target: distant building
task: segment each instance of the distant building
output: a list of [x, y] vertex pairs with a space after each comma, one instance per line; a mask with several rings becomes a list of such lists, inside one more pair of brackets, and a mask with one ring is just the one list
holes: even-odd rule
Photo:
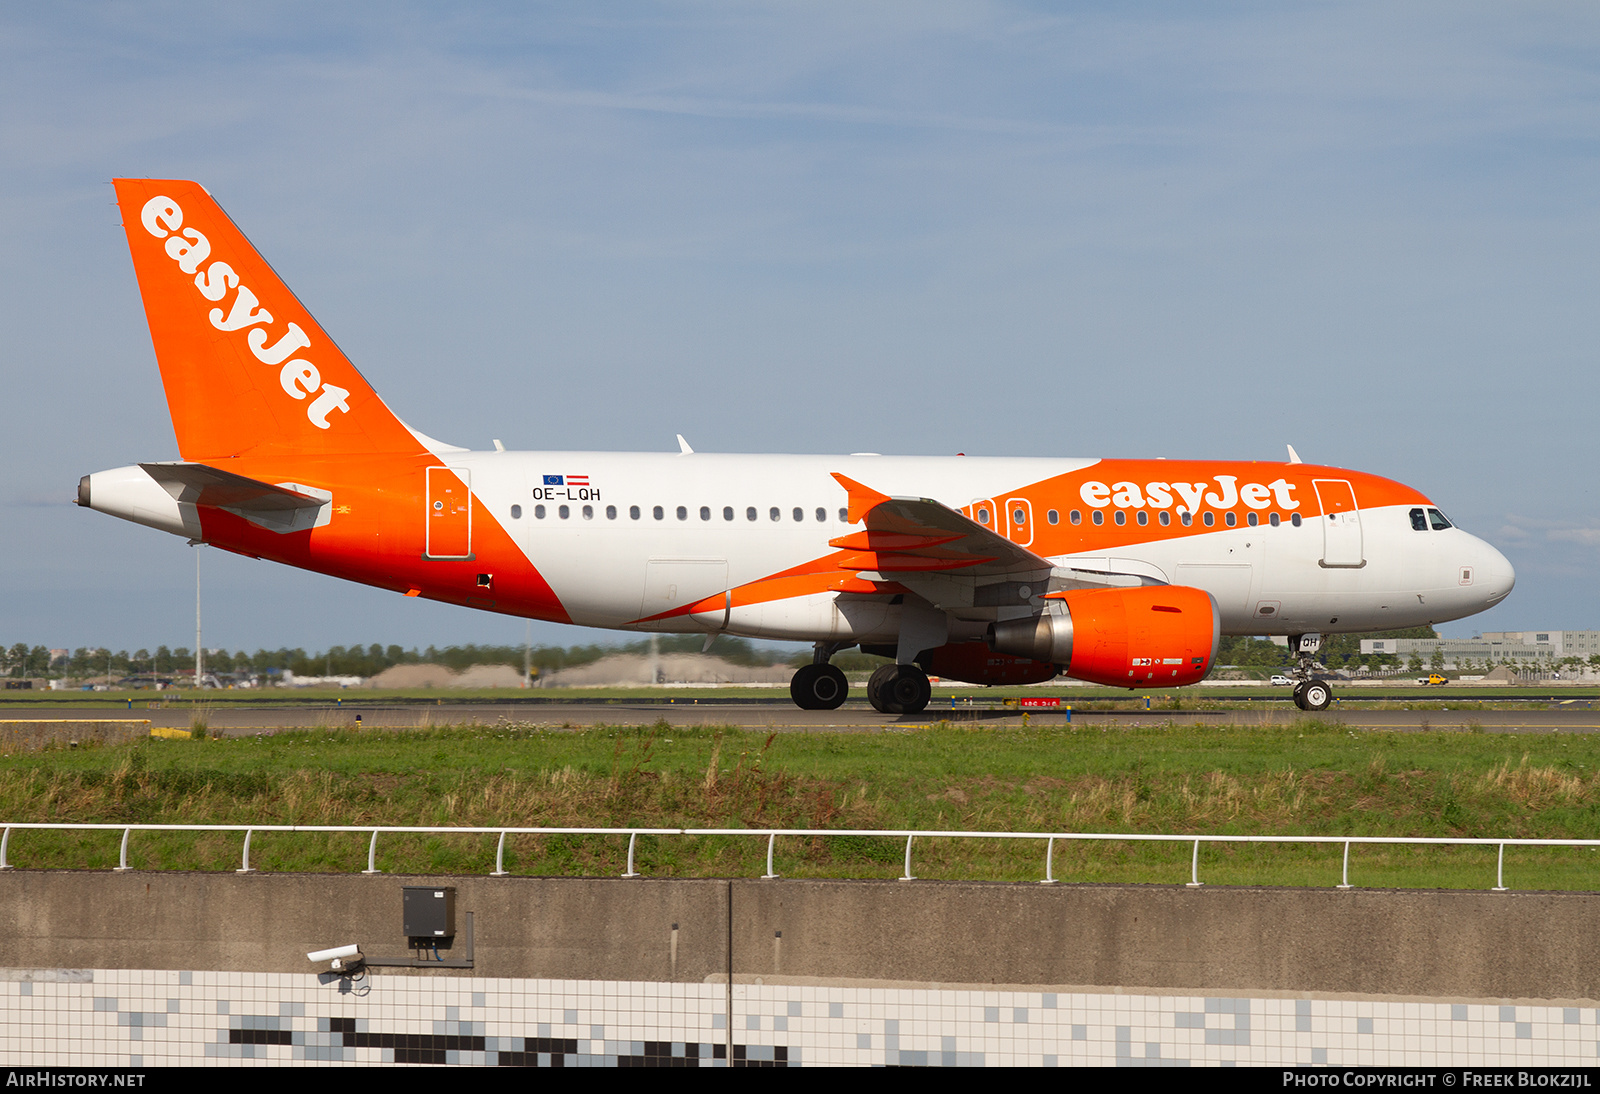
[[1575, 657], [1585, 662], [1600, 653], [1600, 631], [1553, 631], [1487, 632], [1474, 639], [1424, 639], [1408, 638], [1362, 639], [1359, 647], [1363, 655], [1384, 654], [1396, 656], [1404, 663], [1415, 653], [1425, 663], [1431, 663], [1436, 651], [1442, 655], [1446, 668], [1456, 668], [1466, 661], [1481, 664], [1509, 665], [1517, 669], [1537, 671], [1547, 669], [1565, 658]]
[[1516, 645], [1540, 648], [1553, 648], [1555, 657], [1577, 656], [1584, 659], [1600, 653], [1600, 631], [1587, 630], [1583, 631], [1560, 631], [1486, 632], [1481, 638], [1498, 646], [1512, 646]]

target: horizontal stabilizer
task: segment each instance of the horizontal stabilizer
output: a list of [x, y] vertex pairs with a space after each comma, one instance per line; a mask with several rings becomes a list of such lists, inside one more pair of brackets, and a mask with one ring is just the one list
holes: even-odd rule
[[242, 476], [203, 464], [184, 462], [152, 462], [138, 465], [178, 502], [227, 511], [275, 532], [300, 531], [326, 521], [326, 509], [332, 494], [296, 484], [275, 485]]

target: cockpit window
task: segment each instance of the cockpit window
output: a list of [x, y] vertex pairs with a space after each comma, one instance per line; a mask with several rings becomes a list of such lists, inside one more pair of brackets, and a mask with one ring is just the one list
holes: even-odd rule
[[1422, 508], [1412, 508], [1409, 513], [1412, 529], [1418, 531], [1428, 531], [1428, 526], [1426, 515]]
[[1427, 512], [1433, 530], [1444, 530], [1452, 527], [1451, 522], [1438, 510], [1434, 508], [1429, 508]]

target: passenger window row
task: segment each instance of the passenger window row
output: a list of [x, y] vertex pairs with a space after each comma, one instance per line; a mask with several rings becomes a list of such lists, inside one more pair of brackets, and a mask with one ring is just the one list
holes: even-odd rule
[[[1135, 523], [1142, 528], [1150, 523], [1149, 512], [1143, 509], [1135, 511]], [[1201, 516], [1201, 524], [1208, 528], [1216, 526], [1216, 513], [1207, 510]], [[1161, 509], [1157, 514], [1157, 523], [1164, 528], [1172, 523], [1172, 513]], [[1222, 514], [1224, 526], [1230, 528], [1237, 526], [1238, 520], [1236, 513], [1229, 511]], [[1180, 524], [1184, 527], [1191, 527], [1194, 521], [1194, 515], [1184, 510], [1178, 514]], [[1103, 510], [1091, 510], [1091, 523], [1097, 526], [1105, 524], [1105, 514]], [[1127, 524], [1127, 510], [1114, 510], [1113, 521], [1119, 527]], [[1251, 511], [1246, 514], [1246, 527], [1257, 527], [1261, 522], [1259, 513]], [[1267, 525], [1278, 528], [1284, 519], [1278, 512], [1271, 512], [1267, 515]], [[1072, 510], [1069, 515], [1070, 522], [1075, 526], [1082, 522], [1081, 510]], [[1291, 513], [1288, 518], [1290, 525], [1300, 527], [1303, 521], [1300, 513]]]
[[[990, 522], [990, 512], [986, 504], [976, 507], [977, 523], [987, 526]], [[1012, 513], [1013, 524], [1021, 527], [1027, 523], [1027, 511], [1019, 506]], [[1135, 510], [1135, 523], [1142, 528], [1150, 523], [1149, 510]], [[1171, 526], [1172, 514], [1166, 510], [1158, 510], [1156, 516], [1157, 523], [1163, 527]], [[1113, 521], [1118, 526], [1125, 526], [1128, 519], [1127, 512], [1121, 509], [1114, 511]], [[1091, 523], [1097, 526], [1105, 524], [1105, 512], [1091, 509]], [[1231, 511], [1223, 514], [1223, 525], [1231, 528], [1237, 526], [1237, 515]], [[1283, 519], [1278, 512], [1269, 512], [1266, 520], [1271, 527], [1278, 527]], [[1260, 523], [1260, 516], [1252, 510], [1246, 514], [1246, 526], [1255, 527]], [[1203, 527], [1214, 527], [1216, 519], [1214, 512], [1207, 511], [1202, 516]], [[1181, 526], [1188, 527], [1193, 524], [1193, 515], [1186, 511], [1178, 513]], [[1073, 510], [1068, 514], [1071, 525], [1081, 525], [1083, 517], [1081, 510]], [[1052, 525], [1059, 524], [1059, 511], [1052, 509], [1046, 512], [1047, 522]], [[1297, 512], [1287, 518], [1294, 527], [1302, 526], [1302, 517]], [[1413, 526], [1420, 518], [1421, 510], [1413, 510]]]
[[[766, 520], [776, 523], [785, 519], [785, 510], [774, 505], [766, 510]], [[803, 523], [807, 518], [807, 510], [801, 507], [793, 507], [787, 515], [792, 522]], [[744, 516], [747, 523], [761, 520], [761, 512], [756, 506], [745, 507]], [[656, 522], [667, 519], [667, 508], [658, 505], [651, 508], [650, 515]], [[562, 520], [571, 519], [573, 507], [563, 504], [555, 507], [557, 517]], [[675, 508], [674, 515], [678, 521], [689, 521], [691, 513], [689, 507], [680, 505]], [[701, 521], [712, 521], [714, 508], [700, 505], [696, 514]], [[721, 520], [728, 522], [736, 521], [736, 509], [725, 505], [720, 511]], [[596, 512], [594, 505], [581, 505], [581, 517], [586, 520], [595, 520]], [[635, 521], [643, 519], [644, 513], [640, 506], [634, 505], [627, 509], [628, 518]], [[813, 511], [814, 521], [824, 524], [829, 518], [825, 507], [816, 507]], [[608, 504], [603, 511], [606, 520], [616, 520], [619, 516], [618, 506]], [[547, 506], [537, 503], [533, 509], [533, 518], [542, 520], [547, 518]], [[514, 504], [511, 508], [511, 519], [521, 519], [523, 507]], [[848, 524], [848, 508], [839, 508], [838, 521]]]
[[[1440, 530], [1453, 527], [1439, 510], [1415, 508], [1410, 511], [1411, 526], [1417, 531]], [[784, 509], [774, 506], [767, 509], [767, 521], [776, 523], [784, 520]], [[788, 515], [793, 522], [804, 523], [808, 517], [803, 507], [794, 507]], [[758, 522], [761, 516], [758, 507], [750, 506], [743, 511], [747, 522]], [[1135, 510], [1135, 523], [1142, 528], [1150, 523], [1149, 511]], [[1171, 526], [1172, 514], [1165, 509], [1157, 512], [1157, 523], [1163, 527]], [[700, 520], [708, 522], [714, 518], [712, 506], [699, 506], [697, 514]], [[731, 506], [723, 506], [720, 514], [724, 522], [736, 521], [736, 509]], [[1201, 516], [1202, 526], [1210, 528], [1216, 525], [1216, 514], [1207, 510]], [[677, 521], [689, 521], [690, 507], [680, 505], [674, 509]], [[977, 510], [978, 523], [988, 526], [990, 522], [989, 508], [980, 506]], [[1117, 509], [1113, 515], [1114, 525], [1123, 526], [1127, 523], [1127, 510]], [[658, 505], [651, 508], [650, 515], [656, 521], [666, 520], [666, 508]], [[571, 519], [571, 506], [563, 504], [556, 507], [556, 514], [561, 520]], [[1104, 525], [1105, 511], [1097, 509], [1090, 512], [1092, 525]], [[1230, 511], [1223, 514], [1223, 526], [1230, 528], [1237, 526], [1237, 515]], [[594, 506], [586, 504], [580, 507], [582, 519], [593, 520], [596, 514]], [[817, 507], [813, 510], [815, 522], [824, 523], [829, 519], [825, 507]], [[1013, 516], [1014, 523], [1021, 526], [1027, 522], [1026, 511], [1018, 507]], [[1181, 525], [1187, 528], [1193, 524], [1193, 515], [1184, 510], [1178, 514]], [[618, 520], [619, 512], [615, 505], [607, 505], [603, 513], [608, 520]], [[1259, 515], [1252, 510], [1246, 514], [1246, 526], [1255, 527], [1260, 523]], [[641, 506], [628, 507], [628, 518], [637, 521], [643, 518]], [[1283, 520], [1278, 512], [1269, 512], [1266, 523], [1277, 528]], [[537, 503], [533, 513], [536, 520], [547, 518], [547, 506]], [[1070, 510], [1069, 520], [1072, 525], [1082, 524], [1082, 511]], [[1059, 524], [1059, 511], [1052, 509], [1045, 515], [1050, 525]], [[1303, 519], [1298, 512], [1289, 515], [1291, 526], [1300, 527]], [[522, 519], [522, 506], [513, 504], [510, 515], [514, 519]], [[848, 524], [848, 508], [839, 508], [838, 521]]]

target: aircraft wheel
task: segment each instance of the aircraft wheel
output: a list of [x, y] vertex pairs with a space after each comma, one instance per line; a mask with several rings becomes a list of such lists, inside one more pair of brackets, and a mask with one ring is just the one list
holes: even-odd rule
[[814, 664], [808, 664], [799, 668], [792, 676], [790, 687], [791, 697], [796, 706], [804, 710], [818, 709], [813, 692], [813, 687], [821, 666]]
[[1305, 685], [1303, 695], [1303, 708], [1309, 712], [1316, 712], [1324, 710], [1330, 705], [1332, 697], [1331, 688], [1327, 685], [1319, 681], [1311, 681]]
[[848, 684], [843, 672], [834, 666], [826, 664], [812, 664], [801, 667], [794, 675], [791, 681], [791, 696], [797, 707], [808, 710], [832, 710], [842, 705], [848, 695]]
[[925, 673], [915, 665], [897, 665], [895, 677], [885, 685], [884, 692], [888, 699], [889, 713], [915, 714], [925, 710], [931, 698], [931, 685]]
[[836, 709], [843, 705], [849, 694], [849, 685], [843, 671], [830, 664], [822, 667], [822, 671], [813, 687], [813, 694], [818, 700], [818, 709], [831, 710]]
[[887, 704], [892, 701], [887, 692], [887, 686], [895, 681], [899, 674], [899, 665], [885, 665], [878, 668], [870, 678], [867, 687], [868, 700], [874, 709], [882, 713], [899, 713], [899, 710], [891, 710]]
[[1307, 709], [1305, 697], [1305, 691], [1307, 686], [1306, 682], [1303, 681], [1296, 684], [1293, 689], [1292, 696], [1293, 701], [1297, 707], [1303, 711]]

